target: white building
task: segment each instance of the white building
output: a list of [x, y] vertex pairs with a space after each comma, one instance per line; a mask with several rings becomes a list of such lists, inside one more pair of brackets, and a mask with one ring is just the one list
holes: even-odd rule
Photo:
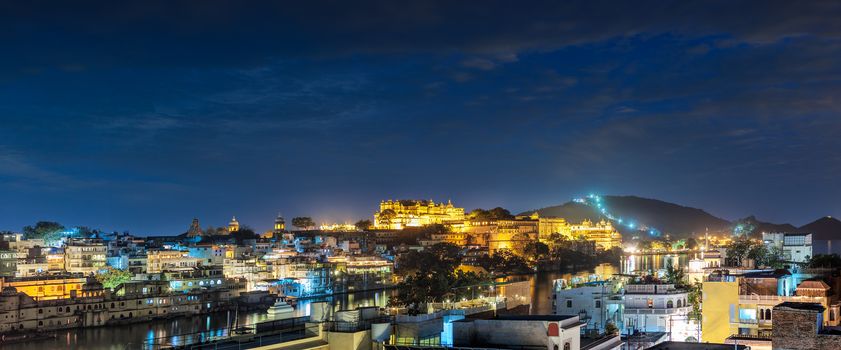
[[762, 233], [763, 241], [769, 249], [775, 247], [781, 251], [785, 261], [797, 263], [802, 263], [808, 261], [812, 256], [812, 233]]
[[595, 329], [602, 332], [609, 321], [621, 329], [623, 303], [621, 293], [615, 293], [615, 284], [604, 281], [593, 282], [572, 288], [564, 288], [563, 280], [557, 280], [555, 284], [553, 299], [553, 313], [557, 315], [578, 315], [581, 322], [585, 322], [584, 329]]
[[682, 341], [691, 336], [698, 340], [699, 335], [697, 322], [689, 319], [689, 315], [692, 310], [692, 306], [688, 304], [688, 290], [678, 289], [672, 284], [632, 284], [625, 286], [624, 301], [624, 326], [621, 331], [626, 334], [631, 334], [636, 331], [645, 332], [665, 332], [671, 334], [671, 340]]

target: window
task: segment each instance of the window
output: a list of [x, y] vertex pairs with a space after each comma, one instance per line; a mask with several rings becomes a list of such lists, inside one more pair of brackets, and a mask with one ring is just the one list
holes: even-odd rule
[[600, 300], [596, 300], [595, 303], [595, 308], [601, 308], [601, 302]]
[[665, 307], [669, 308], [673, 308], [674, 306], [674, 305], [672, 300], [668, 300], [667, 302], [667, 306]]
[[572, 308], [572, 300], [568, 299], [566, 301], [566, 307], [568, 308]]
[[772, 321], [772, 314], [771, 309], [766, 309], [765, 312], [765, 319], [770, 321], [771, 319]]

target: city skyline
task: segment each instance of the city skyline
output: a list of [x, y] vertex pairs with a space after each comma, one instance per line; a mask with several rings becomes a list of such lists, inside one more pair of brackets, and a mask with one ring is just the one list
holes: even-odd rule
[[698, 208], [729, 220], [755, 215], [763, 220], [799, 226], [823, 216], [841, 216], [841, 189], [836, 179], [841, 167], [840, 81], [841, 28], [837, 3], [731, 2], [661, 6], [656, 3], [489, 3], [481, 8], [469, 3], [419, 2], [398, 6], [383, 2], [319, 5], [213, 3], [206, 4], [143, 2], [118, 8], [109, 6], [6, 4], [0, 14], [1, 39], [12, 54], [0, 58], [0, 229], [16, 230], [40, 220], [148, 235], [181, 233], [195, 216], [205, 225], [223, 226], [232, 215], [256, 229], [268, 228], [279, 210], [285, 217], [310, 216], [318, 221], [339, 222], [371, 218], [380, 200], [404, 198], [450, 200], [467, 209], [502, 206], [514, 213], [563, 203], [587, 193], [643, 196]]

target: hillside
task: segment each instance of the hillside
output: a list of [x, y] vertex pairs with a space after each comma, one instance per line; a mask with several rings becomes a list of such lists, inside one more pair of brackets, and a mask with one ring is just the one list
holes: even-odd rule
[[[692, 232], [699, 233], [703, 232], [708, 228], [711, 232], [729, 230], [731, 222], [714, 216], [700, 209], [683, 206], [658, 200], [631, 196], [602, 196], [602, 202], [608, 213], [640, 224], [656, 228], [664, 233], [668, 233], [676, 237], [688, 237]], [[569, 202], [561, 205], [543, 208], [535, 210], [542, 216], [564, 217], [573, 222], [581, 221], [585, 218], [593, 220], [597, 220], [603, 217], [594, 207], [574, 202]], [[534, 209], [523, 214], [534, 213]], [[628, 231], [624, 227], [622, 231]]]
[[822, 240], [841, 239], [841, 221], [830, 216], [826, 216], [803, 226], [798, 229], [802, 232], [811, 232], [813, 235], [813, 239]]

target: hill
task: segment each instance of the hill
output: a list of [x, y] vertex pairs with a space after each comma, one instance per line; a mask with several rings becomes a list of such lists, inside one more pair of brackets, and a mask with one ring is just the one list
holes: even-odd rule
[[[638, 224], [656, 228], [664, 233], [668, 233], [676, 237], [687, 237], [691, 234], [704, 232], [707, 228], [712, 232], [729, 230], [732, 224], [728, 221], [712, 215], [700, 209], [683, 206], [663, 201], [633, 196], [602, 196], [601, 199], [606, 212], [618, 218], [623, 218], [627, 223], [630, 219]], [[598, 220], [604, 217], [594, 206], [573, 202], [569, 202], [561, 205], [543, 208], [526, 212], [521, 215], [529, 214], [536, 211], [542, 216], [564, 217], [573, 222], [578, 222], [584, 219]], [[626, 227], [621, 231], [627, 231]]]
[[811, 232], [813, 235], [813, 239], [822, 240], [841, 239], [841, 221], [830, 216], [826, 216], [800, 227], [799, 230], [803, 232]]
[[754, 237], [760, 237], [762, 232], [799, 232], [798, 228], [788, 223], [782, 224], [776, 224], [768, 222], [759, 221], [755, 216], [750, 216], [745, 218], [737, 220], [733, 223], [733, 225]]

